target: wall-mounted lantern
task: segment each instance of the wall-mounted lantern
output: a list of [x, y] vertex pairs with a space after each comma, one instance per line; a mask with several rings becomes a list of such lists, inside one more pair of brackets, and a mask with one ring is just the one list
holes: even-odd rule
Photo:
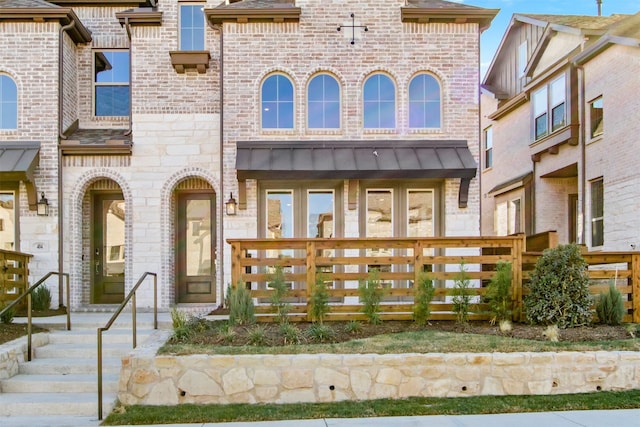
[[230, 197], [228, 201], [225, 204], [226, 210], [226, 214], [229, 216], [235, 216], [237, 212], [237, 203], [235, 199], [234, 200], [233, 195], [234, 194], [230, 193]]
[[37, 203], [37, 215], [40, 216], [48, 216], [49, 214], [49, 205], [48, 200], [45, 196], [44, 192], [41, 193], [41, 198]]

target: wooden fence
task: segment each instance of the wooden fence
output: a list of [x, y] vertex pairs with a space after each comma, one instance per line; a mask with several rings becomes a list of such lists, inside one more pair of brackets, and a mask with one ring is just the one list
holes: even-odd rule
[[22, 294], [28, 287], [28, 278], [29, 274], [28, 265], [30, 259], [33, 255], [19, 252], [0, 249], [0, 308], [12, 301]]
[[[486, 320], [490, 318], [488, 307], [481, 299], [499, 261], [511, 262], [513, 279], [511, 296], [514, 320], [524, 320], [522, 305], [528, 276], [541, 252], [525, 253], [526, 241], [524, 235], [501, 237], [384, 238], [280, 239], [229, 239], [232, 257], [232, 285], [245, 285], [258, 303], [256, 308], [260, 321], [274, 320], [274, 308], [269, 301], [273, 291], [268, 285], [277, 266], [283, 269], [288, 288], [287, 298], [291, 306], [290, 317], [293, 321], [309, 320], [310, 299], [318, 277], [327, 285], [330, 297], [330, 310], [325, 320], [364, 320], [358, 288], [358, 284], [370, 277], [370, 272], [375, 269], [380, 282], [387, 289], [381, 307], [381, 319], [386, 320], [411, 319], [418, 275], [424, 271], [428, 272], [436, 287], [435, 297], [431, 304], [431, 320], [455, 320], [451, 300], [456, 280], [461, 280], [461, 268], [469, 280], [472, 297], [469, 320]], [[589, 253], [584, 256], [590, 266], [591, 292], [597, 294], [608, 287], [609, 280], [613, 280], [623, 295], [627, 311], [625, 321], [640, 322], [640, 253]]]

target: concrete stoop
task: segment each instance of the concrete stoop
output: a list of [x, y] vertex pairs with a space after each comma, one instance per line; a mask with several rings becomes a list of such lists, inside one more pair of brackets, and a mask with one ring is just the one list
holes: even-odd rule
[[[55, 325], [46, 325], [46, 321], [38, 323], [38, 326], [50, 327], [49, 344], [34, 349], [32, 360], [19, 363], [18, 374], [10, 378], [0, 380], [0, 426], [32, 425], [40, 419], [43, 425], [52, 426], [61, 426], [98, 425], [97, 348], [97, 326], [104, 326], [104, 320], [91, 321], [80, 325], [72, 323], [72, 331], [58, 330]], [[132, 341], [131, 323], [125, 321], [120, 323], [118, 328], [113, 328], [103, 333], [103, 416], [107, 417], [116, 402], [121, 362], [121, 358], [133, 350]], [[137, 345], [143, 343], [153, 330], [151, 325], [139, 325], [137, 329]], [[19, 424], [27, 419], [30, 424]]]

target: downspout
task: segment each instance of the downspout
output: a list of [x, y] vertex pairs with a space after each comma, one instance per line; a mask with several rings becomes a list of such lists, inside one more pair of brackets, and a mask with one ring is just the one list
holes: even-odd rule
[[[224, 292], [224, 266], [225, 262], [224, 253], [225, 242], [224, 225], [224, 217], [225, 213], [224, 204], [224, 144], [224, 127], [223, 112], [224, 94], [223, 61], [224, 55], [223, 28], [221, 23], [219, 26], [212, 24], [210, 20], [205, 17], [208, 26], [219, 33], [219, 115], [220, 119], [219, 128], [219, 155], [220, 185], [219, 204], [220, 227], [219, 268], [218, 268], [220, 275], [223, 294]], [[224, 295], [222, 299], [224, 302]]]
[[126, 137], [132, 134], [132, 93], [133, 89], [132, 84], [132, 45], [131, 41], [132, 39], [131, 30], [129, 22], [129, 17], [127, 16], [125, 20], [124, 24], [128, 38], [129, 62], [129, 124], [128, 129], [125, 133]]
[[579, 89], [578, 98], [578, 102], [580, 126], [579, 140], [581, 159], [580, 157], [581, 164], [580, 168], [581, 178], [581, 195], [580, 211], [579, 215], [581, 216], [580, 224], [581, 230], [580, 229], [581, 236], [578, 242], [580, 244], [586, 245], [586, 186], [587, 182], [586, 177], [586, 132], [585, 128], [586, 120], [585, 89], [585, 78], [583, 65], [576, 65], [578, 73], [578, 85]]
[[[67, 136], [63, 132], [64, 121], [63, 117], [64, 71], [64, 33], [75, 26], [76, 23], [73, 19], [69, 24], [62, 26], [59, 31], [58, 71], [58, 136], [59, 140], [66, 140]], [[58, 201], [58, 273], [64, 272], [64, 249], [63, 240], [64, 242], [63, 199], [62, 150], [59, 142], [58, 147], [58, 160], [57, 164], [58, 184], [57, 182], [58, 189], [57, 193]], [[58, 287], [59, 291], [58, 296], [59, 308], [63, 307], [63, 287], [64, 283], [62, 274], [58, 274]], [[66, 310], [70, 310], [69, 306]]]

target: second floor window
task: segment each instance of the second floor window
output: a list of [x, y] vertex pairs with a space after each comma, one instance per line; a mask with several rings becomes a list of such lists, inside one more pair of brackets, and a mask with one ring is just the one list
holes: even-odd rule
[[590, 119], [591, 138], [601, 135], [603, 132], [603, 100], [601, 96], [590, 103], [589, 111]]
[[17, 86], [13, 79], [6, 75], [0, 75], [0, 129], [17, 129]]
[[484, 130], [483, 134], [484, 138], [484, 160], [485, 168], [489, 168], [492, 167], [493, 159], [492, 150], [493, 146], [492, 127], [489, 127]]
[[440, 128], [441, 119], [440, 86], [438, 82], [433, 76], [427, 74], [420, 74], [412, 79], [409, 85], [409, 128]]
[[281, 74], [275, 74], [266, 78], [262, 84], [261, 95], [262, 129], [293, 129], [294, 125], [294, 91], [292, 82], [285, 76]]
[[395, 128], [395, 86], [391, 79], [387, 76], [383, 74], [374, 74], [365, 81], [363, 97], [364, 101], [363, 109], [364, 115], [364, 128], [369, 129], [377, 129], [382, 128], [391, 129]]
[[111, 51], [96, 51], [94, 57], [94, 88], [95, 116], [128, 116], [130, 112], [129, 57], [129, 52], [124, 50], [115, 50]]
[[604, 243], [604, 198], [603, 179], [601, 178], [591, 182], [591, 220], [592, 224], [591, 237], [591, 244], [593, 247], [598, 246], [602, 246]]
[[565, 126], [566, 124], [566, 87], [565, 76], [561, 77], [535, 92], [532, 97], [533, 103], [534, 129], [534, 133], [535, 141]]
[[180, 6], [180, 50], [185, 51], [197, 51], [204, 50], [205, 26], [203, 8], [203, 4], [184, 4]]
[[322, 129], [336, 129], [340, 128], [340, 88], [338, 83], [335, 78], [327, 74], [321, 74], [314, 77], [310, 82], [308, 88], [308, 107], [307, 124], [309, 128]]

